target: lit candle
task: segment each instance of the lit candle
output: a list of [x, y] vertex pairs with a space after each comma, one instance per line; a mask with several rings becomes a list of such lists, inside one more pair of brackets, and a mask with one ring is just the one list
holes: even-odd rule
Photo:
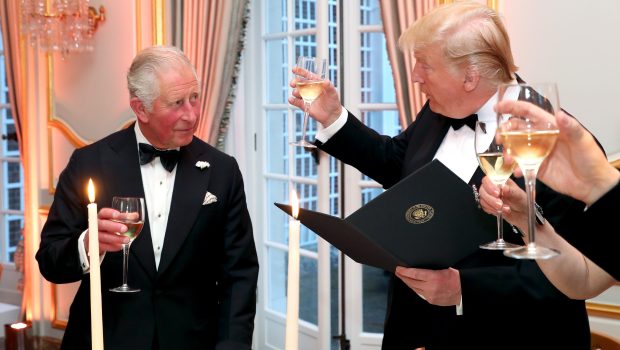
[[299, 211], [299, 202], [295, 191], [292, 191], [291, 200], [293, 217], [289, 222], [289, 241], [288, 264], [287, 302], [285, 345], [285, 350], [294, 350], [298, 349], [298, 325], [299, 303], [299, 280], [300, 258], [299, 252], [300, 234], [300, 221], [297, 219]]
[[95, 202], [95, 191], [92, 179], [89, 179], [88, 188], [88, 195], [90, 203], [87, 206], [88, 210], [89, 234], [90, 278], [91, 323], [92, 345], [92, 350], [103, 350], [102, 302], [101, 299], [100, 259], [99, 254], [98, 228], [97, 204]]

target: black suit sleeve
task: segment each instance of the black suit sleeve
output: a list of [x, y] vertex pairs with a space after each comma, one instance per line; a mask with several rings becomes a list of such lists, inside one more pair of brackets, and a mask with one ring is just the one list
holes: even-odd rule
[[86, 184], [80, 175], [80, 150], [76, 150], [72, 155], [66, 168], [61, 173], [47, 221], [42, 229], [40, 246], [36, 256], [41, 274], [49, 281], [55, 283], [66, 283], [78, 281], [82, 278], [83, 274], [78, 251], [78, 239], [82, 232], [88, 228], [87, 215]]
[[620, 280], [620, 261], [617, 250], [620, 245], [620, 236], [617, 228], [614, 228], [615, 215], [619, 212], [620, 206], [620, 184], [618, 184], [608, 192], [584, 212], [580, 215], [575, 215], [573, 220], [568, 223], [557, 228], [558, 233], [562, 235], [569, 243], [579, 250], [587, 257], [607, 272], [613, 276], [616, 280]]
[[232, 190], [229, 195], [227, 213], [224, 236], [224, 245], [221, 258], [221, 269], [218, 287], [220, 294], [220, 308], [217, 349], [249, 349], [252, 342], [253, 324], [256, 307], [256, 288], [259, 269], [250, 217], [247, 208], [242, 177], [236, 161], [232, 174]]

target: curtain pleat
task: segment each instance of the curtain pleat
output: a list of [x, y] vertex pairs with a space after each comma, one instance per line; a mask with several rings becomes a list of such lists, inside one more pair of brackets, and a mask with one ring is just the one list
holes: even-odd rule
[[426, 97], [420, 90], [418, 85], [413, 83], [412, 74], [415, 63], [415, 59], [411, 51], [404, 52], [399, 49], [398, 44], [398, 40], [402, 33], [417, 20], [436, 6], [435, 0], [381, 0], [380, 6], [388, 56], [392, 69], [396, 93], [396, 97], [401, 125], [404, 129], [414, 120], [415, 116], [426, 101]]
[[182, 48], [196, 68], [202, 84], [201, 107], [202, 113], [197, 132], [197, 136], [222, 150], [230, 116], [230, 107], [234, 98], [234, 90], [243, 43], [249, 0], [229, 0], [225, 1], [207, 0], [185, 0], [183, 11], [183, 29], [184, 33]]

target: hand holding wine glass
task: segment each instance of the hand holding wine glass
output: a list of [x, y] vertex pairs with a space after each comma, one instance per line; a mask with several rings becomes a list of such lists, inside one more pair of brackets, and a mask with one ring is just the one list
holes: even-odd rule
[[297, 80], [296, 87], [304, 102], [304, 114], [301, 138], [299, 141], [291, 142], [292, 145], [308, 148], [315, 148], [316, 146], [307, 140], [307, 132], [309, 117], [309, 110], [311, 105], [323, 91], [323, 82], [325, 79], [327, 71], [327, 64], [326, 60], [312, 57], [305, 57], [302, 56], [298, 58], [296, 69], [299, 73], [295, 75]]
[[141, 231], [144, 224], [145, 215], [144, 214], [145, 207], [143, 198], [133, 197], [113, 197], [112, 204], [112, 208], [118, 211], [119, 214], [113, 221], [123, 224], [127, 227], [127, 231], [123, 232], [119, 232], [116, 234], [125, 236], [129, 238], [129, 243], [123, 245], [123, 285], [109, 290], [113, 292], [139, 292], [139, 289], [129, 287], [127, 283], [128, 261], [130, 245], [138, 236]]
[[536, 224], [535, 193], [536, 177], [538, 169], [545, 158], [551, 151], [559, 135], [559, 131], [555, 115], [559, 110], [559, 99], [556, 85], [552, 83], [545, 83], [541, 84], [504, 84], [499, 86], [498, 95], [498, 101], [511, 100], [527, 101], [545, 110], [550, 113], [540, 114], [522, 113], [518, 111], [511, 113], [498, 113], [498, 133], [507, 153], [516, 161], [524, 174], [528, 206], [528, 243], [526, 247], [503, 251], [506, 256], [522, 259], [548, 259], [560, 253], [556, 250], [537, 245], [535, 241]]
[[[477, 121], [475, 128], [475, 149], [479, 164], [482, 170], [493, 183], [499, 187], [500, 191], [499, 197], [501, 200], [501, 192], [504, 185], [511, 175], [516, 166], [516, 162], [505, 162], [503, 154], [504, 149], [502, 144], [497, 142], [495, 138], [497, 127], [497, 123], [492, 123]], [[518, 245], [504, 241], [502, 208], [496, 212], [497, 218], [497, 240], [480, 245], [480, 249], [501, 250], [520, 247]]]

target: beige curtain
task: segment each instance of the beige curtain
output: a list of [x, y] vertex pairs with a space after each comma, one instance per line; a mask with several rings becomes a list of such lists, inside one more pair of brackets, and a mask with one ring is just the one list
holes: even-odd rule
[[234, 90], [243, 43], [249, 0], [184, 0], [183, 5], [183, 29], [182, 48], [196, 67], [203, 89], [201, 104], [202, 114], [197, 132], [197, 136], [221, 149], [223, 148], [230, 115], [230, 109], [234, 96]]
[[[25, 53], [20, 32], [20, 12], [19, 1], [11, 0], [0, 0], [0, 18], [5, 59], [6, 76], [11, 106], [11, 113], [16, 129], [18, 144], [24, 172], [25, 219], [33, 216], [29, 213], [29, 184], [27, 153], [27, 143], [24, 142], [23, 137], [26, 133], [24, 128], [27, 124], [25, 108], [25, 73], [24, 69]], [[22, 319], [25, 319], [25, 314], [28, 307], [28, 303], [31, 288], [28, 276], [23, 276], [24, 283], [22, 305]], [[34, 262], [34, 252], [29, 249], [25, 249], [24, 254], [23, 271], [25, 275], [29, 271], [31, 262]], [[29, 247], [30, 239], [29, 234], [34, 234], [30, 228], [29, 221], [25, 220], [24, 225], [24, 247]]]
[[415, 64], [415, 59], [411, 51], [404, 52], [399, 49], [398, 44], [398, 40], [401, 34], [418, 19], [435, 7], [437, 2], [445, 2], [440, 0], [382, 0], [380, 3], [381, 13], [389, 60], [391, 64], [396, 93], [397, 102], [401, 125], [404, 129], [414, 120], [415, 116], [425, 102], [426, 98], [417, 85], [413, 84], [412, 75], [413, 68]]

